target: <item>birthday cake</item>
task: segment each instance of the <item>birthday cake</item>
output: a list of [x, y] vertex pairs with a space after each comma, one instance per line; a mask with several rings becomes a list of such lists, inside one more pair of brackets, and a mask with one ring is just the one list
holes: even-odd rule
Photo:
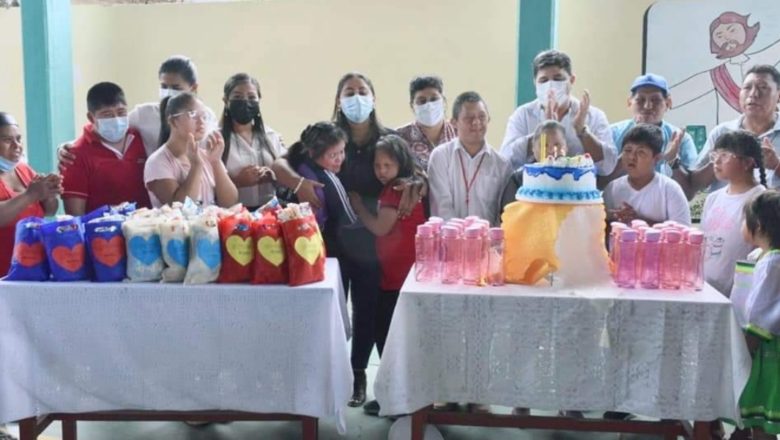
[[522, 185], [515, 196], [516, 200], [539, 203], [562, 204], [596, 204], [603, 203], [601, 192], [597, 190], [596, 177], [596, 169], [590, 156], [587, 154], [573, 157], [549, 157], [543, 162], [524, 165]]

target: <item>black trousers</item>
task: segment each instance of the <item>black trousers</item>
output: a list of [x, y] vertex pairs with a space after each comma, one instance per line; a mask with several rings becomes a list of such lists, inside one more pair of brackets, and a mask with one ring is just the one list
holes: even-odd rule
[[352, 340], [351, 363], [353, 370], [366, 370], [375, 341], [375, 321], [381, 273], [377, 259], [360, 259], [341, 256], [339, 260], [345, 292], [347, 296], [352, 295]]
[[377, 302], [376, 317], [376, 325], [375, 336], [377, 349], [381, 358], [387, 338], [395, 307], [399, 297], [400, 291], [384, 291], [384, 290], [379, 293], [379, 298]]

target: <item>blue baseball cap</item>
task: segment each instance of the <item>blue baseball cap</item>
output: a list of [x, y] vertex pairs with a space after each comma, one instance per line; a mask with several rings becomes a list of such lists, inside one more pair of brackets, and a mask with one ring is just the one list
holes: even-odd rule
[[634, 81], [630, 89], [631, 93], [635, 93], [638, 88], [648, 86], [657, 88], [661, 90], [665, 96], [669, 94], [668, 84], [665, 78], [659, 75], [649, 73], [644, 75], [638, 76]]

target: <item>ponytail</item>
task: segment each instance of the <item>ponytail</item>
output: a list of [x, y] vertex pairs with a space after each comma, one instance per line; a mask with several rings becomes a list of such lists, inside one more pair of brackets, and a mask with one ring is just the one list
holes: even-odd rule
[[172, 97], [168, 96], [161, 101], [160, 106], [160, 112], [161, 126], [159, 135], [158, 140], [158, 148], [167, 142], [170, 136], [170, 128], [166, 114], [168, 103], [171, 98]]

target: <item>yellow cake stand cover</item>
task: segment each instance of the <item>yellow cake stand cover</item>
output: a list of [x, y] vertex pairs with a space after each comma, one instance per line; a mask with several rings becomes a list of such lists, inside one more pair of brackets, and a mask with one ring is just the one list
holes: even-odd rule
[[525, 201], [516, 201], [506, 206], [502, 218], [502, 225], [505, 235], [505, 262], [506, 283], [534, 285], [552, 272], [566, 285], [577, 286], [602, 283], [610, 280], [609, 258], [605, 248], [605, 237], [606, 215], [603, 203], [583, 205], [537, 203]]

